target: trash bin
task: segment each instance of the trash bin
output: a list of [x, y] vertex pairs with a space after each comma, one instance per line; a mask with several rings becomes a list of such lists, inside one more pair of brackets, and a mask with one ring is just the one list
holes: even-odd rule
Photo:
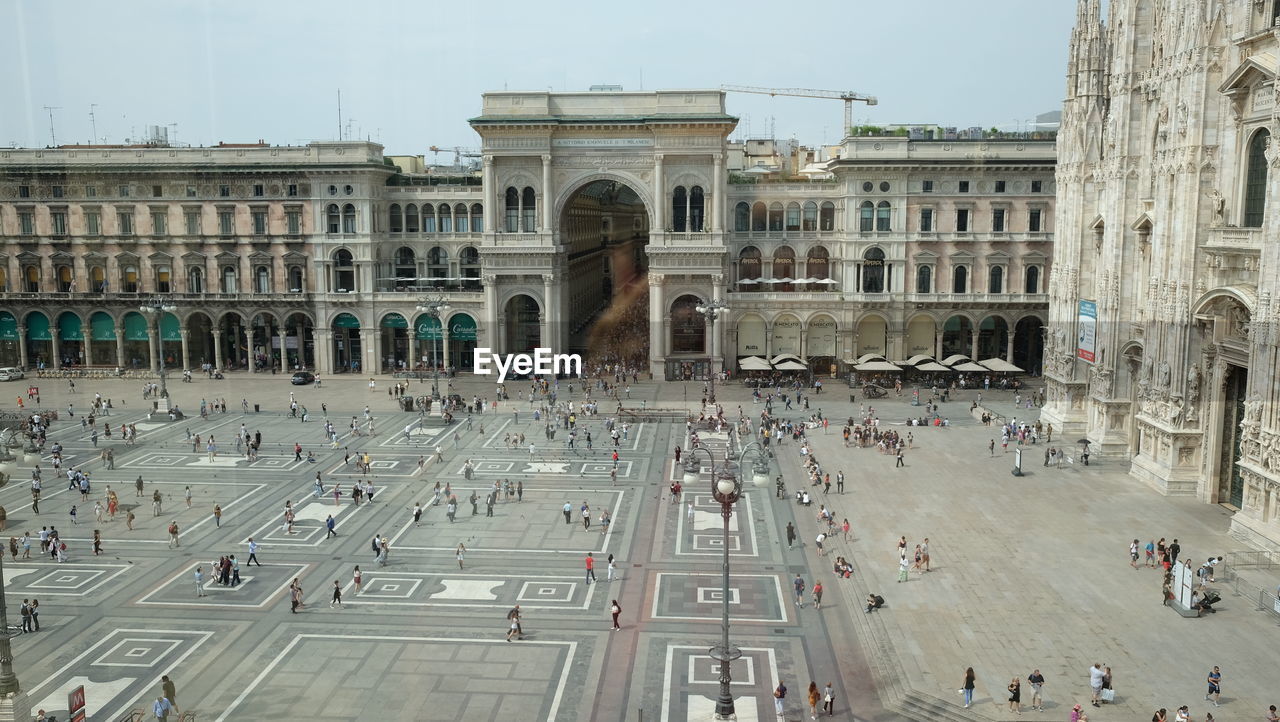
[[260, 406], [257, 402], [253, 405], [254, 409], [255, 414], [256, 413], [260, 412]]

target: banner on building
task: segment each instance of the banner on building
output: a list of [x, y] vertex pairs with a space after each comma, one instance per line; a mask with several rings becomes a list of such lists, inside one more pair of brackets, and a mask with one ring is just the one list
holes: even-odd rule
[[1078, 314], [1077, 329], [1078, 335], [1077, 354], [1078, 358], [1091, 363], [1095, 362], [1096, 354], [1097, 314], [1097, 306], [1095, 301], [1087, 300], [1078, 300]]

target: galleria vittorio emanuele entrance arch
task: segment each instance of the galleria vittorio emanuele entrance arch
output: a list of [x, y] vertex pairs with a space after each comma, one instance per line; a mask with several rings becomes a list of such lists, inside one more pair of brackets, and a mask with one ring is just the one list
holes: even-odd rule
[[485, 268], [486, 327], [506, 331], [489, 335], [501, 352], [514, 343], [582, 353], [589, 363], [619, 362], [663, 377], [694, 366], [720, 368], [722, 324], [696, 344], [690, 330], [665, 321], [687, 308], [690, 296], [702, 302], [722, 298], [725, 245], [723, 218], [725, 143], [737, 120], [724, 113], [723, 94], [716, 91], [661, 91], [653, 92], [503, 92], [484, 95], [484, 113], [470, 122], [483, 139], [485, 205], [496, 210], [480, 250]]

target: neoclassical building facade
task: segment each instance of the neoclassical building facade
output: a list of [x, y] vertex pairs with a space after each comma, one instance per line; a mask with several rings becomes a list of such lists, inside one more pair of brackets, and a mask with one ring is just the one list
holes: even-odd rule
[[[511, 353], [542, 346], [631, 362], [661, 377], [701, 376], [710, 368], [735, 371], [740, 357], [790, 355], [824, 374], [862, 355], [1003, 358], [1034, 372], [1039, 369], [1055, 221], [1053, 141], [1024, 139], [920, 140], [897, 135], [848, 137], [811, 181], [727, 168], [726, 157], [736, 119], [726, 113], [720, 90], [646, 92], [496, 92], [483, 95], [481, 113], [469, 121], [482, 141], [479, 173], [404, 173], [372, 142], [326, 142], [291, 148], [254, 144], [202, 148], [73, 146], [0, 151], [0, 365], [177, 368], [317, 369], [322, 374], [437, 365], [467, 369], [476, 346]], [[140, 303], [158, 293], [178, 308], [156, 319], [140, 311]], [[714, 298], [731, 308], [710, 326], [693, 308]], [[438, 319], [418, 307], [437, 300], [449, 306]]]
[[1108, 454], [1129, 460], [1132, 476], [1168, 494], [1186, 495], [1233, 510], [1232, 531], [1240, 539], [1280, 548], [1280, 400], [1277, 396], [1277, 287], [1280, 265], [1275, 239], [1278, 232], [1275, 134], [1280, 131], [1274, 84], [1278, 73], [1280, 0], [1111, 0], [1104, 17], [1098, 0], [1080, 0], [1071, 45], [1058, 158], [1059, 229], [1050, 281], [1050, 329], [1045, 364], [1048, 398], [1045, 416], [1072, 438], [1084, 434]]

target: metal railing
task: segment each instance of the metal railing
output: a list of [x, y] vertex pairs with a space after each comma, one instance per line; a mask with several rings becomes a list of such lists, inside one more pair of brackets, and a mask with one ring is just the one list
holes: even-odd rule
[[1215, 572], [1215, 581], [1228, 587], [1234, 595], [1256, 600], [1257, 609], [1280, 621], [1280, 588], [1273, 590], [1261, 588], [1244, 580], [1239, 573], [1243, 569], [1269, 571], [1280, 569], [1280, 554], [1264, 550], [1247, 550], [1227, 553], [1223, 555], [1223, 561]]

